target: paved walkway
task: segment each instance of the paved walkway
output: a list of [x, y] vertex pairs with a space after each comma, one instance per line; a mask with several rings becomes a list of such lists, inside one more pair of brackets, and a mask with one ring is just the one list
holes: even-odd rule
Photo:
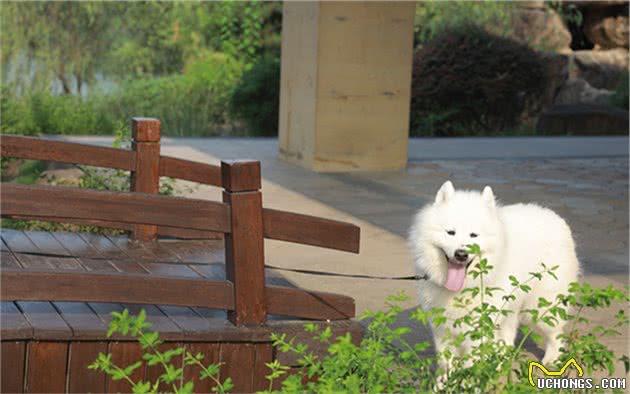
[[[362, 239], [360, 256], [274, 241], [266, 241], [266, 256], [270, 264], [295, 268], [319, 269], [334, 272], [392, 276], [413, 274], [414, 270], [407, 250], [405, 238], [413, 213], [424, 204], [432, 200], [437, 189], [446, 179], [451, 179], [457, 188], [481, 189], [486, 184], [491, 185], [502, 203], [536, 202], [553, 209], [567, 220], [574, 233], [585, 279], [599, 286], [611, 283], [621, 286], [628, 284], [628, 137], [551, 137], [547, 138], [502, 138], [412, 139], [409, 145], [409, 163], [406, 171], [393, 172], [315, 173], [276, 159], [277, 139], [200, 139], [196, 138], [164, 139], [163, 153], [216, 164], [220, 159], [247, 158], [261, 160], [263, 177], [263, 201], [266, 206], [353, 222], [361, 226]], [[381, 307], [387, 295], [403, 290], [414, 296], [414, 284], [409, 282], [321, 277], [287, 273], [286, 278], [302, 287], [347, 294], [357, 299], [358, 312]], [[200, 186], [194, 193], [197, 197], [219, 199], [219, 190]], [[593, 318], [604, 324], [610, 322], [611, 314], [603, 313]], [[91, 143], [105, 143], [107, 139], [89, 137]], [[627, 349], [628, 333], [618, 343]], [[417, 304], [412, 300], [405, 305], [410, 308]], [[417, 339], [426, 337], [427, 332], [420, 332]]]

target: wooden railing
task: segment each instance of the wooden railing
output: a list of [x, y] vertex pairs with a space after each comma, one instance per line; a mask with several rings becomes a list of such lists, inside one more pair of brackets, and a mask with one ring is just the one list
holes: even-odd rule
[[[268, 313], [315, 319], [346, 319], [354, 316], [354, 299], [341, 295], [266, 285], [264, 267], [264, 238], [280, 240], [358, 253], [359, 249], [359, 228], [351, 224], [262, 207], [260, 163], [256, 161], [222, 161], [221, 167], [160, 155], [160, 123], [158, 119], [134, 118], [132, 122], [133, 150], [127, 150], [17, 136], [2, 136], [0, 147], [2, 156], [90, 165], [131, 171], [131, 192], [100, 191], [67, 187], [2, 183], [0, 209], [3, 217], [47, 220], [128, 229], [135, 240], [152, 241], [159, 234], [188, 237], [224, 233], [226, 272], [226, 281], [121, 274], [2, 270], [1, 283], [1, 300], [35, 300], [150, 303], [227, 309], [229, 321], [237, 325], [263, 324]], [[157, 195], [160, 175], [223, 187], [223, 201], [219, 202]]]

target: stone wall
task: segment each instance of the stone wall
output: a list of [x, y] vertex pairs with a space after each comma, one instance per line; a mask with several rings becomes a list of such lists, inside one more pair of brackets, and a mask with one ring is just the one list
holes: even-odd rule
[[[531, 123], [537, 121], [537, 131], [547, 134], [589, 134], [628, 133], [626, 110], [625, 120], [619, 118], [624, 114], [610, 108], [610, 99], [629, 67], [628, 56], [629, 37], [628, 30], [628, 1], [563, 1], [560, 8], [552, 9], [547, 2], [539, 1], [529, 1], [515, 4], [513, 24], [515, 38], [528, 42], [533, 47], [545, 52], [547, 59], [547, 71], [550, 79], [547, 91], [524, 117], [524, 122]], [[563, 120], [573, 117], [582, 119], [589, 114], [596, 114], [598, 122], [588, 122], [593, 130], [583, 127], [578, 130], [553, 120], [554, 114], [562, 114]], [[561, 13], [582, 16], [568, 23]], [[605, 118], [610, 113], [610, 119]]]

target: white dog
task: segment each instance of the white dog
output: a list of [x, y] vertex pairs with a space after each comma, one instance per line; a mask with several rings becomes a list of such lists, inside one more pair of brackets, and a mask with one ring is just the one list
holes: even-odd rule
[[[521, 310], [537, 308], [538, 298], [543, 297], [553, 302], [558, 293], [567, 293], [568, 283], [578, 281], [579, 265], [571, 232], [566, 222], [551, 210], [533, 204], [497, 205], [491, 188], [486, 186], [482, 193], [474, 191], [456, 191], [449, 180], [441, 186], [435, 198], [435, 202], [424, 207], [416, 216], [410, 232], [409, 241], [413, 252], [418, 273], [427, 276], [427, 280], [420, 281], [419, 290], [421, 306], [426, 310], [434, 307], [445, 308], [445, 316], [453, 318], [461, 317], [462, 309], [453, 307], [453, 300], [463, 288], [478, 286], [478, 281], [467, 275], [467, 270], [474, 257], [467, 254], [467, 245], [476, 243], [493, 268], [484, 280], [484, 285], [511, 291], [509, 276], [514, 275], [521, 283], [530, 277], [529, 272], [541, 271], [541, 262], [549, 266], [560, 266], [555, 272], [559, 280], [546, 276], [540, 281], [534, 280], [529, 283], [532, 288], [529, 293], [515, 292], [516, 299], [508, 304], [507, 309], [515, 311], [499, 322], [498, 339], [514, 345], [520, 318], [525, 322], [531, 322], [530, 314], [518, 314]], [[542, 333], [546, 344], [543, 363], [554, 361], [559, 357], [562, 343], [557, 337], [564, 327], [561, 321], [554, 328], [542, 323], [536, 327], [538, 332]], [[445, 327], [432, 327], [435, 344], [438, 351], [442, 350], [445, 333]], [[506, 293], [499, 293], [488, 301], [499, 307], [505, 302], [500, 298]], [[465, 341], [459, 351], [460, 355], [468, 352], [473, 344]]]

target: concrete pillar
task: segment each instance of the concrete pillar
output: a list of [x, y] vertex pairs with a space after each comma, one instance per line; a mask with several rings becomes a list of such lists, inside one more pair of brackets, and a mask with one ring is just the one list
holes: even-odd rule
[[279, 156], [288, 161], [318, 171], [391, 170], [406, 168], [407, 150], [415, 2], [358, 2], [284, 2], [283, 15], [280, 110], [279, 131]]

